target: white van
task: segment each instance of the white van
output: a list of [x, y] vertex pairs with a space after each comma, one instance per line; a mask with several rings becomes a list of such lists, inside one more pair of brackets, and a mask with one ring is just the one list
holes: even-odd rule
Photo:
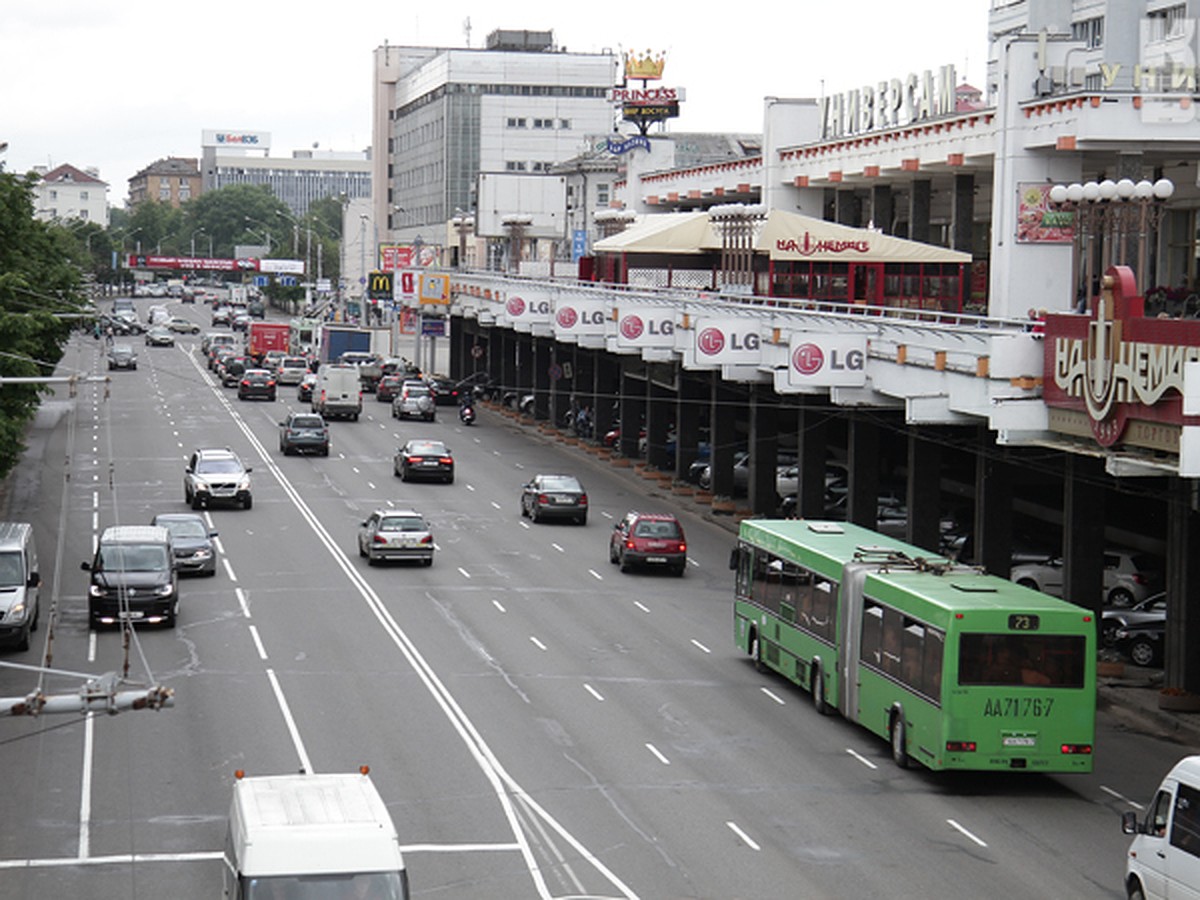
[[31, 632], [36, 630], [39, 616], [39, 593], [41, 582], [37, 556], [31, 524], [23, 523], [0, 523], [0, 641], [14, 644], [20, 651], [29, 649]]
[[1139, 821], [1133, 811], [1125, 812], [1122, 818], [1123, 832], [1134, 836], [1127, 853], [1125, 882], [1127, 897], [1154, 900], [1200, 897], [1200, 756], [1189, 756], [1177, 763], [1164, 779], [1144, 819]]
[[398, 836], [384, 803], [363, 766], [361, 774], [299, 775], [238, 778], [235, 783], [226, 843], [224, 897], [234, 900], [259, 900], [276, 897], [369, 897], [384, 900], [409, 900], [409, 890]]
[[311, 405], [312, 411], [320, 414], [327, 419], [341, 417], [357, 420], [362, 410], [361, 384], [357, 367], [332, 364], [323, 364], [317, 371], [318, 380], [313, 389]]

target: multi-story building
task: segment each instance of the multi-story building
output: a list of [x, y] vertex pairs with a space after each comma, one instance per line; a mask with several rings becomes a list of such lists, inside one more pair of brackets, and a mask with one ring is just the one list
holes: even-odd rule
[[276, 197], [288, 206], [295, 217], [304, 216], [313, 202], [331, 197], [346, 201], [371, 196], [371, 151], [349, 152], [311, 149], [294, 151], [290, 158], [270, 157], [270, 136], [269, 132], [234, 132], [205, 130], [203, 134], [201, 169], [203, 190], [212, 190], [235, 184], [255, 184], [268, 186]]
[[81, 170], [69, 164], [63, 164], [51, 169], [35, 166], [33, 171], [40, 177], [34, 189], [34, 202], [35, 216], [43, 221], [72, 220], [95, 222], [104, 228], [108, 225], [107, 183], [100, 179], [96, 168]]
[[373, 215], [382, 236], [394, 241], [431, 240], [454, 215], [476, 210], [475, 189], [479, 173], [546, 174], [557, 164], [578, 155], [587, 136], [611, 132], [615, 113], [607, 93], [618, 80], [619, 58], [612, 53], [568, 53], [555, 46], [552, 32], [498, 31], [490, 34], [485, 49], [384, 46], [375, 50], [375, 84], [373, 108], [374, 182]]
[[148, 199], [176, 207], [198, 196], [202, 192], [201, 177], [197, 159], [169, 157], [157, 161], [134, 175], [129, 181], [129, 207], [135, 207]]

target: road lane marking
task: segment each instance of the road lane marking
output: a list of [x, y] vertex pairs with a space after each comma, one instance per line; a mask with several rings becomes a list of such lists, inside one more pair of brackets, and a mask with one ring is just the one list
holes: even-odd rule
[[266, 672], [281, 711], [284, 717], [287, 728], [292, 738], [293, 744], [299, 758], [303, 771], [310, 774], [314, 772], [302, 739], [300, 735], [286, 699], [273, 669], [268, 668]]
[[644, 746], [655, 756], [656, 756], [663, 765], [670, 765], [670, 762], [653, 744], [647, 743]]
[[502, 508], [500, 504], [494, 501], [491, 501], [491, 506], [496, 509], [499, 510]]
[[493, 599], [492, 602], [495, 607], [502, 613], [506, 612], [506, 608], [497, 600]]
[[543, 651], [547, 650], [547, 646], [536, 637], [534, 636], [530, 636], [530, 641], [536, 646]]
[[603, 580], [603, 578], [598, 572], [593, 569], [589, 569], [588, 571], [595, 579], [599, 580]]
[[953, 819], [946, 819], [947, 823], [953, 828], [981, 847], [988, 847], [987, 843], [973, 834]]
[[267, 660], [268, 656], [259, 634], [257, 627], [254, 625], [249, 625], [249, 630], [261, 660]]
[[78, 858], [85, 859], [89, 856], [90, 845], [91, 788], [93, 771], [94, 731], [94, 713], [88, 712], [85, 719], [85, 728], [83, 752], [83, 768], [81, 781], [80, 818]]
[[760, 690], [767, 696], [778, 704], [781, 705], [786, 705], [786, 701], [774, 693], [769, 689], [765, 687], [761, 687]]
[[223, 556], [222, 558], [222, 562], [227, 572], [227, 574], [231, 581], [237, 582], [237, 579], [232, 567], [227, 558]]
[[847, 748], [847, 753], [869, 768], [873, 769], [877, 769], [878, 767], [874, 762], [866, 758], [852, 749]]
[[457, 567], [458, 572], [464, 577], [470, 579], [471, 577], [470, 573], [460, 566], [461, 567]]
[[728, 820], [725, 824], [748, 846], [753, 850], [760, 851], [761, 847], [754, 841], [735, 823]]
[[605, 698], [595, 689], [589, 684], [585, 683], [583, 686], [585, 690], [589, 692], [596, 700], [603, 702]]
[[1121, 801], [1139, 810], [1144, 809], [1143, 805], [1124, 796], [1118, 792], [1106, 786], [1100, 784], [1100, 790]]
[[250, 618], [252, 617], [246, 601], [244, 592], [240, 587], [235, 589], [235, 595], [241, 608], [245, 618]]
[[646, 613], [650, 612], [649, 608], [647, 607], [639, 601], [634, 601], [634, 605], [641, 610]]
[[691, 639], [691, 643], [702, 651], [711, 654], [711, 650], [701, 642], [695, 639]]
[[558, 544], [554, 542], [551, 543], [552, 548], [556, 549], [559, 553], [565, 553], [564, 548]]

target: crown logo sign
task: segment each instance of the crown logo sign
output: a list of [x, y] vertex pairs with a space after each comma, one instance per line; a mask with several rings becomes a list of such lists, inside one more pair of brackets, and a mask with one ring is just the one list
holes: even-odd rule
[[656, 57], [648, 48], [643, 55], [639, 55], [636, 51], [625, 53], [624, 58], [625, 75], [627, 79], [654, 80], [661, 79], [665, 64], [665, 52], [659, 52]]

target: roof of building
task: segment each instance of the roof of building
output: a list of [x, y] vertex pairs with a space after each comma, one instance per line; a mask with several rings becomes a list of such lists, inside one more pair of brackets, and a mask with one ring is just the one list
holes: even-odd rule
[[96, 175], [82, 170], [69, 164], [62, 164], [42, 174], [41, 181], [48, 183], [84, 183], [107, 184]]
[[169, 157], [158, 160], [135, 174], [131, 180], [150, 175], [186, 175], [200, 177], [200, 172], [197, 158], [181, 158]]

